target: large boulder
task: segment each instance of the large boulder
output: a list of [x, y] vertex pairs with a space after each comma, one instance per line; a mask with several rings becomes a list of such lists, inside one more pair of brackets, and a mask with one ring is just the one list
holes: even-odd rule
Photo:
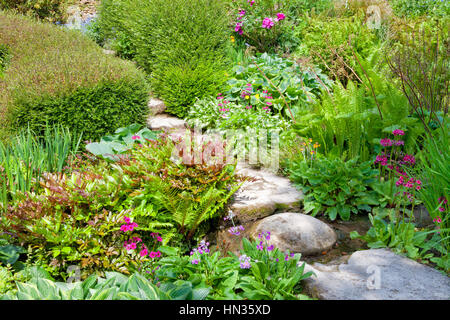
[[317, 298], [327, 300], [445, 300], [450, 299], [450, 281], [449, 277], [430, 267], [394, 253], [387, 249], [373, 249], [354, 252], [346, 263], [337, 263], [306, 265], [305, 272], [312, 271], [316, 274], [305, 280], [304, 284], [309, 294]]
[[290, 252], [301, 253], [304, 255], [312, 255], [319, 254], [330, 249], [335, 244], [337, 237], [333, 229], [323, 222], [311, 216], [299, 213], [286, 212], [273, 215], [265, 218], [258, 222], [252, 227], [251, 236], [255, 238], [261, 233], [268, 230], [271, 234], [269, 242], [282, 251], [290, 250]]
[[246, 223], [250, 221], [254, 221], [268, 216], [274, 213], [278, 210], [287, 211], [294, 211], [300, 209], [300, 201], [303, 200], [303, 194], [295, 188], [287, 178], [278, 176], [268, 170], [257, 170], [243, 164], [239, 164], [235, 173], [249, 178], [235, 194], [231, 209], [236, 216], [240, 223]]

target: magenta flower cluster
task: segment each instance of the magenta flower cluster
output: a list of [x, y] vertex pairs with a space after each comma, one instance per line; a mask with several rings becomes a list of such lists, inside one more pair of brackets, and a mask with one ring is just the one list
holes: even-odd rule
[[125, 224], [121, 225], [120, 230], [123, 232], [131, 231], [131, 232], [136, 228], [138, 227], [138, 224], [134, 222], [131, 222], [131, 219], [129, 217], [125, 216], [124, 219]]
[[[286, 14], [280, 12], [276, 14], [276, 18], [269, 17], [265, 17], [262, 22], [262, 28], [265, 29], [271, 29], [275, 24], [275, 23], [286, 19]], [[235, 25], [234, 31], [241, 35], [243, 34], [243, 23], [242, 21], [247, 12], [244, 10], [240, 10], [236, 19], [237, 21]], [[247, 1], [250, 5], [251, 8], [255, 2], [254, 0], [249, 0]]]
[[125, 247], [127, 251], [131, 251], [137, 249], [138, 245], [139, 242], [140, 244], [141, 242], [139, 255], [142, 257], [148, 256], [153, 259], [161, 257], [161, 252], [159, 251], [149, 251], [147, 247], [143, 242], [142, 244], [142, 239], [138, 237], [133, 237], [133, 238], [127, 241], [125, 241], [123, 246]]

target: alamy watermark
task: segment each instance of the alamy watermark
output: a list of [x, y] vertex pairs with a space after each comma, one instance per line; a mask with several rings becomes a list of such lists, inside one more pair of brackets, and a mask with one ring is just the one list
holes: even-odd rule
[[210, 132], [203, 134], [201, 129], [195, 128], [192, 130], [183, 130], [168, 134], [175, 145], [171, 158], [172, 161], [186, 165], [197, 165], [201, 164], [210, 165], [221, 165], [232, 164], [236, 162], [246, 162], [251, 165], [260, 165], [275, 172], [279, 170], [280, 156], [279, 144], [280, 142], [279, 130], [275, 129], [268, 130], [255, 128], [247, 130], [226, 130], [219, 133]]

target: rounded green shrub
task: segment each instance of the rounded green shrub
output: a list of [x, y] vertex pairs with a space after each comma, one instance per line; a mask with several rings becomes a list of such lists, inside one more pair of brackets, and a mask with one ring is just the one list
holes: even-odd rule
[[227, 65], [225, 55], [229, 44], [228, 25], [228, 18], [224, 0], [195, 0], [191, 1], [179, 0], [168, 1], [162, 0], [152, 0], [141, 2], [126, 0], [111, 1], [104, 0], [100, 10], [100, 32], [104, 35], [105, 43], [112, 43], [114, 48], [119, 49], [119, 54], [131, 57], [150, 75], [150, 82], [153, 92], [166, 102], [168, 112], [184, 118], [189, 108], [198, 98], [202, 98], [217, 92], [217, 88], [224, 82]]
[[10, 53], [8, 66], [0, 80], [0, 121], [9, 133], [28, 126], [38, 134], [48, 125], [61, 125], [78, 132], [82, 131], [85, 139], [94, 140], [117, 128], [133, 123], [145, 123], [149, 88], [144, 74], [131, 63], [102, 53], [101, 48], [77, 31], [66, 30], [50, 24], [32, 21], [24, 17], [0, 13], [0, 42], [8, 46]]

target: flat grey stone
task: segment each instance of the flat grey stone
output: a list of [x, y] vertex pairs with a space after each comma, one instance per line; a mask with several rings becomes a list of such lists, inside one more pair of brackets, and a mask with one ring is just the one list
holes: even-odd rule
[[290, 211], [300, 210], [300, 201], [303, 200], [303, 193], [299, 191], [293, 186], [288, 178], [278, 176], [268, 170], [263, 169], [259, 170], [253, 169], [244, 164], [238, 164], [236, 173], [250, 178], [250, 180], [246, 181], [236, 193], [232, 204], [231, 209], [241, 223], [257, 220], [268, 216], [272, 214], [277, 210]]
[[113, 50], [103, 49], [103, 53], [109, 55], [114, 55], [117, 53]]
[[150, 129], [153, 130], [157, 131], [162, 130], [168, 131], [172, 129], [181, 129], [186, 128], [186, 123], [184, 120], [171, 116], [167, 114], [161, 114], [154, 116], [150, 116], [147, 121], [147, 124]]
[[327, 300], [450, 300], [450, 281], [449, 277], [432, 268], [405, 257], [398, 255], [387, 249], [372, 249], [355, 252], [351, 255], [347, 263], [322, 265], [323, 264], [306, 265], [305, 272], [312, 271], [316, 274], [305, 280], [304, 284], [309, 294], [317, 298]]
[[284, 213], [275, 214], [265, 218], [253, 225], [251, 233], [252, 238], [256, 239], [259, 234], [265, 231], [271, 232], [269, 243], [284, 252], [288, 250], [291, 252], [300, 253], [304, 255], [315, 255], [328, 250], [333, 246], [337, 239], [336, 234], [333, 229], [323, 222], [311, 216], [299, 213], [288, 212]]

